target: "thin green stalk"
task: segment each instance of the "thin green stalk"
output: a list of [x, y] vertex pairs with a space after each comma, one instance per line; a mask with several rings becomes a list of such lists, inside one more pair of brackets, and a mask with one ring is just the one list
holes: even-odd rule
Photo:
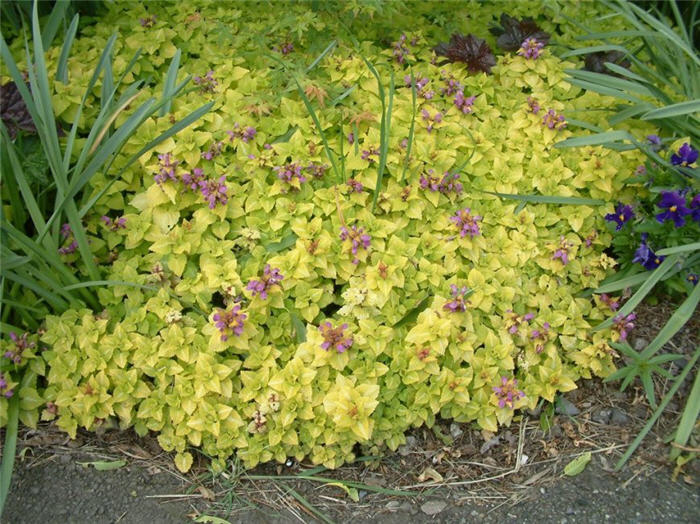
[[15, 394], [9, 401], [7, 417], [7, 424], [5, 430], [5, 439], [2, 458], [2, 462], [0, 465], [0, 515], [2, 515], [7, 497], [9, 491], [14, 464], [18, 429], [19, 403], [19, 395]]
[[[700, 414], [700, 373], [696, 373], [692, 389], [687, 401], [680, 420], [674, 441], [677, 446], [685, 446], [688, 441]], [[672, 460], [676, 458], [681, 454], [681, 447], [672, 447], [670, 454]]]

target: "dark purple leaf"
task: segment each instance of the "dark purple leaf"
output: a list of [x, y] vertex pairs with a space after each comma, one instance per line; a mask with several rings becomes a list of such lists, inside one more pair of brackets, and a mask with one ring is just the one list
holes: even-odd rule
[[522, 20], [518, 20], [506, 14], [502, 14], [500, 18], [501, 26], [497, 26], [490, 28], [490, 32], [496, 36], [498, 36], [497, 45], [504, 50], [513, 52], [518, 50], [526, 39], [533, 38], [546, 45], [549, 41], [550, 35], [541, 29], [532, 18], [527, 17]]
[[614, 50], [612, 51], [605, 51], [590, 53], [585, 56], [585, 64], [584, 69], [588, 71], [615, 76], [621, 76], [605, 68], [605, 62], [609, 62], [614, 63], [622, 67], [629, 69], [631, 65], [630, 61], [626, 59], [624, 53]]
[[16, 137], [18, 131], [23, 131], [35, 134], [37, 131], [30, 114], [15, 83], [10, 82], [0, 86], [0, 115], [12, 139]]
[[456, 33], [452, 35], [449, 43], [441, 43], [433, 49], [437, 55], [446, 57], [451, 62], [465, 62], [470, 73], [484, 72], [490, 75], [491, 69], [496, 63], [495, 57], [486, 41], [471, 34], [463, 35]]

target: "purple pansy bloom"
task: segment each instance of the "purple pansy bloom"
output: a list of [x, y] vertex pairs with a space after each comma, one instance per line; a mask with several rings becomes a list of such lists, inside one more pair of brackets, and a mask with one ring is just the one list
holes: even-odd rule
[[685, 197], [676, 191], [671, 192], [663, 191], [661, 194], [661, 199], [657, 205], [660, 209], [661, 207], [667, 210], [656, 215], [657, 222], [664, 223], [667, 220], [672, 220], [676, 227], [683, 227], [685, 220], [685, 216], [691, 213], [689, 209], [685, 207]]
[[241, 308], [239, 304], [235, 304], [230, 311], [220, 309], [214, 314], [213, 319], [215, 321], [215, 325], [220, 332], [222, 341], [226, 341], [231, 333], [238, 337], [243, 333], [244, 321], [248, 316], [240, 311]]
[[694, 273], [689, 273], [686, 280], [695, 286], [696, 285], [697, 285], [699, 278], [698, 274]]
[[624, 224], [634, 218], [634, 213], [631, 206], [618, 203], [614, 213], [607, 214], [604, 219], [616, 223], [617, 225], [615, 229], [618, 231], [622, 228]]
[[319, 329], [325, 341], [321, 344], [322, 349], [327, 350], [334, 348], [338, 353], [342, 353], [352, 346], [353, 340], [351, 336], [345, 336], [344, 331], [349, 327], [345, 323], [335, 329], [330, 322], [326, 321], [319, 326]]
[[650, 270], [656, 269], [661, 264], [665, 258], [664, 256], [656, 255], [646, 243], [647, 235], [643, 233], [642, 238], [642, 242], [635, 252], [632, 262], [635, 263], [640, 263], [645, 269]]
[[269, 264], [265, 264], [263, 275], [260, 280], [252, 280], [248, 283], [247, 288], [248, 290], [252, 291], [253, 296], [259, 294], [261, 299], [267, 299], [268, 295], [268, 291], [272, 286], [277, 285], [285, 278], [280, 273], [278, 268], [272, 268]]
[[689, 208], [691, 212], [691, 217], [695, 222], [700, 222], [700, 192], [693, 197], [690, 203]]
[[515, 401], [525, 396], [524, 392], [517, 389], [517, 379], [509, 379], [504, 376], [501, 379], [501, 386], [495, 386], [492, 388], [498, 400], [498, 404], [499, 408], [503, 408], [507, 406], [508, 408], [512, 409]]
[[671, 164], [686, 167], [692, 164], [697, 161], [699, 155], [698, 150], [695, 149], [687, 143], [684, 143], [679, 149], [677, 153], [671, 156]]

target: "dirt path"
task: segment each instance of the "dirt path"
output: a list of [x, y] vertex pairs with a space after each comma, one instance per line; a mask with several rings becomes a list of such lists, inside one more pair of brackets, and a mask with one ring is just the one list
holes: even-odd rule
[[[454, 490], [408, 499], [378, 500], [375, 495], [365, 495], [359, 503], [348, 502], [333, 515], [336, 522], [375, 522], [403, 524], [410, 522], [567, 523], [582, 522], [641, 523], [700, 522], [700, 492], [696, 486], [670, 480], [671, 473], [666, 467], [635, 474], [627, 471], [617, 475], [604, 471], [599, 456], [595, 458], [582, 474], [571, 478], [552, 473], [545, 483], [526, 489], [519, 495], [526, 499], [512, 506], [508, 499], [490, 504], [474, 504], [469, 498], [484, 502], [479, 490]], [[183, 493], [189, 486], [167, 472], [153, 473], [141, 466], [129, 465], [116, 470], [100, 471], [79, 464], [68, 455], [58, 455], [30, 468], [19, 462], [3, 521], [9, 524], [94, 523], [174, 524], [191, 522], [196, 514], [210, 514], [211, 507], [198, 492], [182, 500], [156, 496]], [[254, 509], [238, 509], [226, 518], [230, 523], [300, 522], [291, 511], [265, 513]], [[302, 519], [307, 522], [315, 521], [302, 512]]]

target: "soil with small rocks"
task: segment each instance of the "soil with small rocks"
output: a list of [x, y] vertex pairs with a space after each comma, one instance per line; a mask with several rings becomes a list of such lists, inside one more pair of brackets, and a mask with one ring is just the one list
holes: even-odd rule
[[[208, 472], [205, 459], [199, 457], [190, 473], [182, 476], [173, 466], [171, 457], [160, 449], [153, 435], [141, 438], [130, 432], [108, 431], [100, 435], [81, 432], [73, 442], [52, 425], [21, 429], [12, 486], [1, 522], [9, 524], [186, 523], [190, 522], [241, 523], [341, 522], [404, 524], [408, 522], [463, 523], [605, 523], [700, 522], [700, 466], [696, 460], [676, 469], [668, 459], [668, 445], [663, 441], [675, 428], [691, 386], [692, 372], [652, 431], [621, 472], [613, 472], [614, 465], [653, 412], [639, 383], [624, 391], [598, 380], [581, 381], [579, 388], [562, 396], [546, 430], [542, 429], [542, 411], [529, 412], [496, 435], [462, 424], [439, 420], [434, 428], [414, 429], [396, 453], [347, 465], [334, 471], [321, 471], [306, 464], [264, 465], [247, 472], [235, 467], [214, 479]], [[646, 346], [673, 312], [673, 306], [665, 304], [638, 308], [638, 326], [630, 340], [632, 346]], [[695, 317], [663, 350], [688, 356], [697, 345], [700, 320]], [[580, 474], [568, 477], [563, 472], [567, 463], [589, 451], [593, 459]], [[297, 478], [302, 474], [360, 484], [354, 494], [334, 484]], [[655, 380], [657, 400], [672, 386], [670, 380]], [[670, 373], [678, 374], [685, 363], [675, 362]], [[106, 462], [121, 467], [105, 470], [95, 469]], [[697, 447], [697, 434], [688, 445]]]

